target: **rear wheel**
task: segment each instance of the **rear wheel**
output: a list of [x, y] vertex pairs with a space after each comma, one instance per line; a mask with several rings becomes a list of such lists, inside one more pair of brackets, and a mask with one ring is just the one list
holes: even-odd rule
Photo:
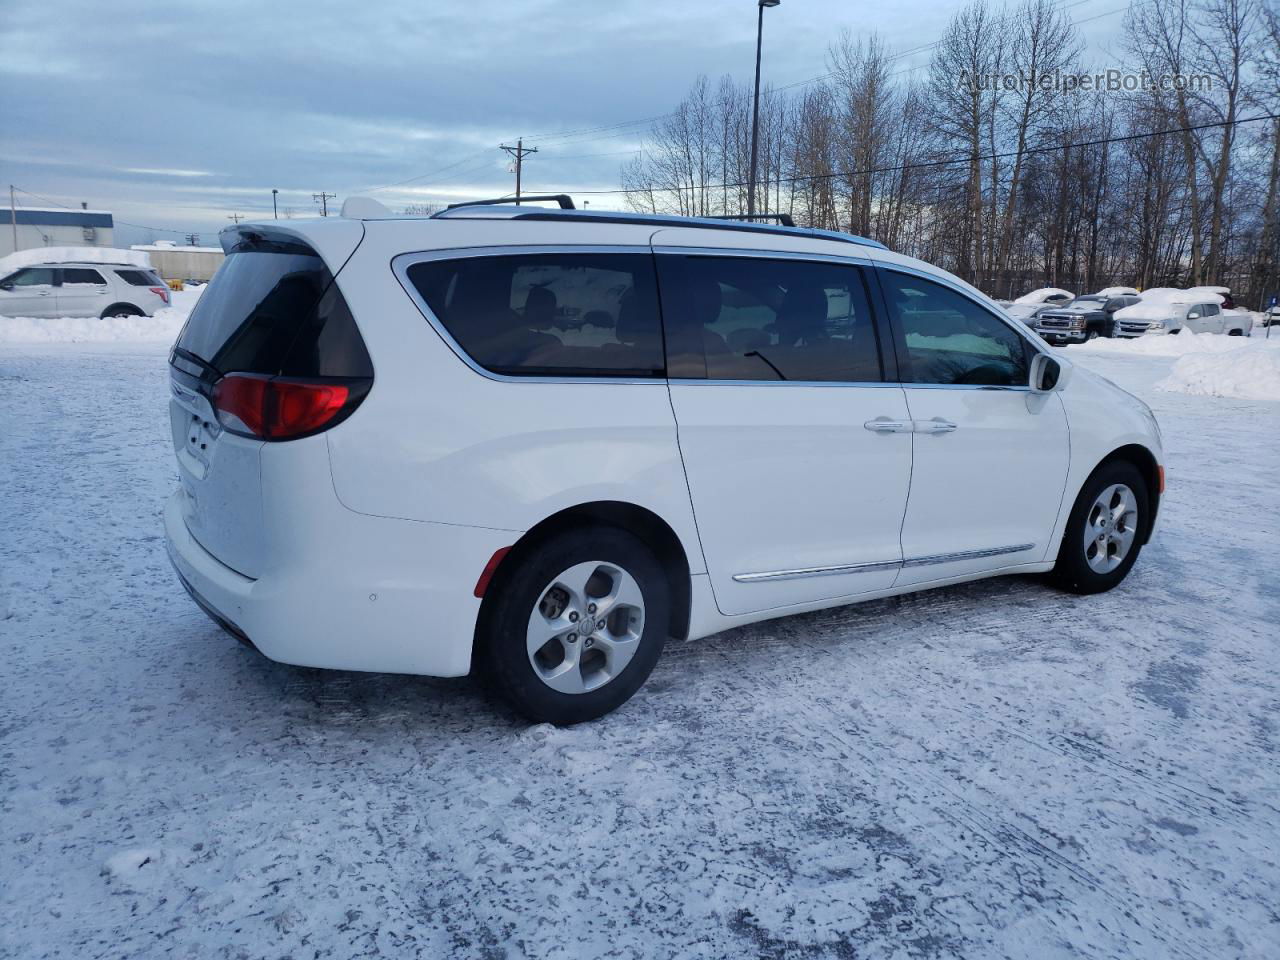
[[1100, 466], [1084, 485], [1068, 519], [1056, 565], [1049, 576], [1062, 589], [1081, 594], [1099, 593], [1112, 589], [1125, 578], [1139, 555], [1144, 527], [1149, 517], [1149, 496], [1145, 480], [1133, 464], [1123, 461], [1114, 461]]
[[641, 541], [621, 529], [601, 527], [563, 533], [546, 541], [518, 560], [519, 565], [490, 585], [478, 632], [480, 664], [493, 685], [517, 710], [534, 721], [571, 724], [600, 717], [626, 702], [648, 678], [665, 644], [670, 622], [670, 591], [659, 561]]
[[143, 316], [144, 312], [135, 306], [128, 304], [115, 304], [105, 309], [101, 315], [101, 319], [116, 318], [122, 318], [134, 316]]

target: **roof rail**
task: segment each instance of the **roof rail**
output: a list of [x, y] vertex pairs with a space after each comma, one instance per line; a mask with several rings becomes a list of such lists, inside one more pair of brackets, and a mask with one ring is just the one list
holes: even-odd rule
[[772, 221], [782, 226], [789, 227], [795, 227], [796, 225], [790, 213], [762, 213], [760, 214], [737, 214], [713, 215], [709, 219], [750, 222], [757, 221]]
[[461, 202], [447, 205], [446, 210], [469, 206], [508, 204], [520, 205], [527, 202], [554, 201], [559, 204], [560, 209], [576, 209], [572, 199], [568, 194], [549, 194], [547, 195], [526, 195], [519, 197], [504, 197]]
[[705, 228], [823, 239], [885, 249], [885, 245], [877, 241], [846, 233], [822, 229], [714, 218], [612, 211], [581, 210], [573, 208], [554, 209], [506, 206], [511, 201], [504, 199], [501, 206], [494, 206], [494, 200], [479, 204], [456, 204], [434, 214], [432, 219], [490, 219], [585, 222], [683, 228]]

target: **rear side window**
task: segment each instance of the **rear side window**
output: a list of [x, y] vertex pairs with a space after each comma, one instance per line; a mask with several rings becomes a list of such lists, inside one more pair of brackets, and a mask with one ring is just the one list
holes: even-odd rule
[[131, 285], [147, 287], [163, 285], [161, 280], [155, 275], [143, 270], [115, 270], [116, 275]]
[[885, 270], [882, 274], [885, 295], [891, 315], [905, 341], [909, 366], [903, 373], [903, 381], [914, 383], [995, 386], [1026, 386], [1029, 379], [1029, 366], [1033, 348], [1007, 324], [975, 302], [948, 287], [916, 276]]
[[323, 259], [307, 246], [291, 241], [254, 240], [242, 243], [231, 251], [203, 293], [175, 345], [180, 357], [182, 350], [199, 358], [221, 374], [236, 372], [292, 377], [372, 377], [371, 361], [349, 309]]
[[664, 376], [663, 347], [652, 258], [649, 254], [554, 253], [485, 257], [420, 262], [409, 267], [406, 275], [440, 323], [476, 364], [503, 375], [648, 378]]
[[659, 258], [665, 318], [668, 324], [671, 377], [749, 381], [876, 382], [883, 379], [876, 332], [861, 268], [854, 265], [756, 258], [663, 255]]
[[62, 281], [63, 285], [78, 284], [94, 284], [101, 285], [107, 283], [98, 271], [86, 268], [62, 268]]

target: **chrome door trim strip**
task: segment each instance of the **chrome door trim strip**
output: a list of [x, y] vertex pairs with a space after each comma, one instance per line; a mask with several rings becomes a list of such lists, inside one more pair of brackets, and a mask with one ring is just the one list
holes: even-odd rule
[[735, 582], [748, 583], [798, 579], [896, 569], [902, 562], [895, 560], [785, 570], [740, 574], [731, 577]]
[[1029, 543], [909, 558], [902, 560], [872, 562], [738, 574], [732, 576], [734, 582], [745, 583], [767, 582], [879, 571], [892, 569], [924, 566], [1000, 556], [1032, 550], [1037, 545]]
[[914, 567], [948, 563], [965, 560], [987, 558], [1028, 551], [1034, 549], [1035, 544], [1030, 543], [997, 547], [908, 558], [903, 561], [903, 567]]

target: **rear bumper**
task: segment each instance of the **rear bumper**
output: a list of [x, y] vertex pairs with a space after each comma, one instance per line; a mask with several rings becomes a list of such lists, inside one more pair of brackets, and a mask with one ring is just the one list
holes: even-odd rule
[[259, 579], [250, 579], [222, 564], [191, 536], [183, 519], [184, 490], [178, 489], [166, 504], [165, 523], [168, 553], [184, 587], [200, 607], [233, 636], [241, 637], [274, 661], [312, 667], [459, 677], [469, 672], [475, 624], [481, 601], [472, 595], [476, 580], [493, 552], [517, 539], [511, 532], [370, 517], [337, 508], [336, 512], [315, 518], [312, 541], [279, 558]]

